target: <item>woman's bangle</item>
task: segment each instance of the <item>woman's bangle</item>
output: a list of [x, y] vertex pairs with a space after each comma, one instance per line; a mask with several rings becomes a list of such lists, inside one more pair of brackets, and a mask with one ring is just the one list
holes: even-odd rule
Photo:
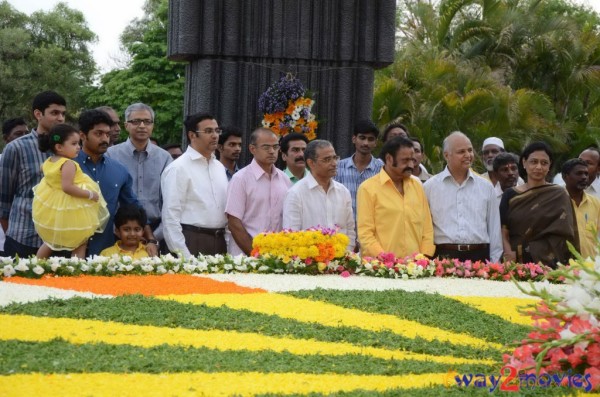
[[92, 200], [93, 198], [93, 191], [89, 190], [88, 191], [89, 199]]

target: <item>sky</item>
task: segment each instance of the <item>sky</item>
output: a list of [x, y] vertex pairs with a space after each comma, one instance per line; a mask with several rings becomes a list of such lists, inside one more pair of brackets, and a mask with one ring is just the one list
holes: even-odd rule
[[[116, 59], [123, 58], [119, 50], [119, 36], [132, 19], [142, 17], [144, 0], [62, 0], [71, 8], [81, 11], [88, 23], [88, 27], [98, 36], [98, 40], [92, 47], [94, 58], [102, 72], [106, 72], [118, 66]], [[8, 0], [12, 7], [29, 15], [34, 12], [42, 9], [47, 11], [53, 8], [59, 1], [55, 0]]]
[[[119, 50], [119, 36], [132, 19], [142, 17], [144, 0], [63, 0], [72, 8], [82, 11], [88, 23], [89, 28], [99, 37], [98, 41], [92, 48], [95, 60], [102, 72], [106, 72], [118, 66], [118, 59], [124, 59]], [[58, 0], [7, 0], [17, 10], [29, 14], [40, 9], [49, 10], [55, 6]], [[600, 0], [573, 0], [577, 3], [588, 5], [600, 12]]]

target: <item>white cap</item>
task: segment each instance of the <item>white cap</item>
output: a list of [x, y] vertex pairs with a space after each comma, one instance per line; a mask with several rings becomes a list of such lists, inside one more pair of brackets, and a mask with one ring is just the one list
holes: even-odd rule
[[485, 139], [483, 143], [482, 148], [485, 148], [485, 146], [492, 144], [504, 149], [504, 145], [503, 141], [499, 138], [495, 137], [490, 137], [486, 139]]

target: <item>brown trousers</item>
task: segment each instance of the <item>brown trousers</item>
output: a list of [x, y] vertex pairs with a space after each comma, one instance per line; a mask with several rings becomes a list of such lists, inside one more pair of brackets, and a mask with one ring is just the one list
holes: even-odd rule
[[191, 254], [195, 256], [199, 254], [207, 255], [226, 254], [227, 248], [224, 236], [222, 233], [216, 234], [208, 234], [184, 229], [182, 231], [185, 238], [186, 245]]

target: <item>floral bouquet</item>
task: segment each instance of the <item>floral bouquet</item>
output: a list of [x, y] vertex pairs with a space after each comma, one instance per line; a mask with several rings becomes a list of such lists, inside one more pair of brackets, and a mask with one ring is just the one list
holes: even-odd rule
[[[253, 244], [252, 256], [259, 257], [266, 259], [270, 258], [284, 267], [293, 266], [297, 271], [299, 267], [310, 267], [314, 272], [309, 269], [305, 273], [324, 273], [328, 268], [329, 262], [336, 258], [343, 258], [349, 242], [348, 236], [339, 232], [339, 228], [329, 228], [315, 227], [302, 231], [284, 230], [280, 232], [262, 233], [254, 237]], [[275, 263], [269, 265], [276, 267]]]
[[435, 263], [422, 254], [417, 254], [403, 258], [397, 257], [392, 253], [381, 253], [376, 258], [368, 257], [363, 257], [360, 265], [355, 269], [355, 273], [364, 275], [395, 278], [410, 279], [433, 276], [436, 270]]
[[594, 261], [584, 260], [579, 255], [577, 260], [571, 260], [569, 267], [562, 266], [549, 274], [559, 279], [564, 279], [567, 287], [558, 293], [549, 293], [545, 287], [527, 292], [520, 287], [523, 292], [542, 298], [541, 301], [523, 312], [532, 316], [535, 322], [533, 331], [522, 341], [512, 354], [504, 356], [504, 361], [523, 373], [538, 373], [545, 374], [561, 381], [556, 383], [580, 386], [588, 390], [600, 388], [600, 257], [596, 257]]
[[502, 281], [508, 281], [512, 279], [519, 281], [543, 281], [547, 275], [552, 269], [542, 264], [530, 263], [495, 263], [469, 260], [462, 262], [457, 259], [435, 259], [435, 263], [436, 267], [435, 274], [438, 277], [480, 278], [489, 280]]
[[315, 101], [311, 99], [300, 81], [288, 73], [277, 82], [273, 83], [259, 98], [259, 111], [264, 114], [262, 123], [263, 127], [270, 129], [279, 136], [284, 136], [291, 132], [295, 132], [303, 134], [310, 140], [316, 139], [316, 130], [318, 123], [311, 111]]

